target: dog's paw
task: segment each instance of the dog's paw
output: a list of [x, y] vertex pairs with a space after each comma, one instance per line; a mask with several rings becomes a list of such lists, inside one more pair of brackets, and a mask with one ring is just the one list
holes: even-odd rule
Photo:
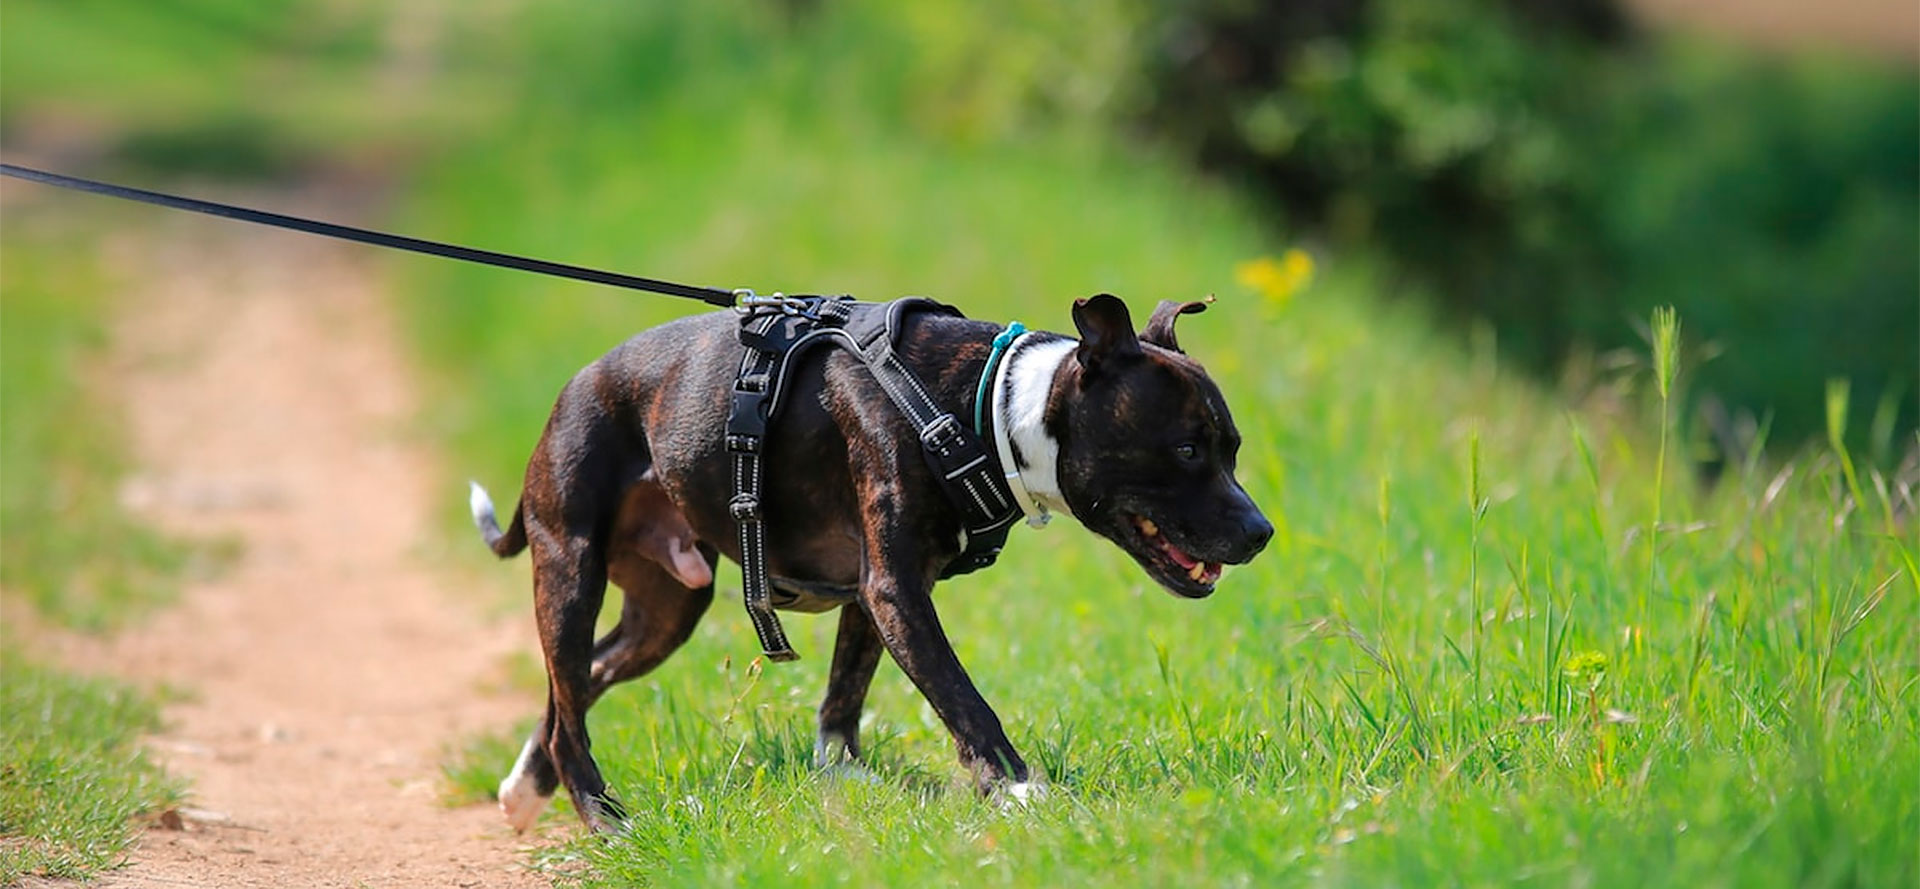
[[598, 838], [609, 839], [627, 834], [631, 828], [631, 822], [624, 806], [609, 792], [604, 790], [588, 798], [583, 802], [576, 798], [576, 807], [590, 831]]
[[516, 833], [524, 833], [531, 828], [550, 801], [550, 797], [540, 795], [533, 789], [530, 780], [517, 785], [511, 785], [503, 781], [499, 791], [499, 807], [508, 824]]
[[1022, 810], [1041, 803], [1050, 797], [1051, 791], [1045, 783], [1038, 781], [1026, 781], [1003, 784], [995, 789], [994, 798], [1003, 810]]
[[822, 779], [836, 782], [878, 785], [884, 783], [882, 777], [858, 761], [845, 760], [818, 768]]
[[532, 753], [532, 744], [530, 740], [511, 772], [503, 779], [498, 788], [497, 795], [500, 810], [510, 826], [518, 833], [523, 833], [530, 829], [550, 801], [550, 795], [540, 795], [534, 776], [527, 769], [528, 760]]

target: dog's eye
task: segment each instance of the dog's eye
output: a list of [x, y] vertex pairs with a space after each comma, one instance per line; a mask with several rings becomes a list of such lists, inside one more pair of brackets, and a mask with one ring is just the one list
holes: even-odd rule
[[1198, 459], [1199, 453], [1197, 446], [1190, 442], [1177, 445], [1174, 449], [1176, 456], [1183, 461], [1192, 461]]

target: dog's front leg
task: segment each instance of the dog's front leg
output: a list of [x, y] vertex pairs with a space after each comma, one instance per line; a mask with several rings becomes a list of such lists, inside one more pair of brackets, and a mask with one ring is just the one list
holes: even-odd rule
[[860, 757], [859, 725], [867, 693], [882, 651], [882, 643], [864, 606], [856, 603], [841, 607], [838, 634], [834, 651], [827, 691], [819, 710], [815, 754], [815, 767], [826, 769], [857, 761]]
[[934, 574], [920, 545], [909, 536], [871, 533], [867, 547], [867, 569], [860, 589], [861, 600], [889, 653], [924, 695], [953, 736], [961, 762], [971, 770], [983, 794], [1010, 782], [1025, 783], [1029, 776], [1028, 767], [1010, 743], [995, 712], [987, 704], [960, 663], [940, 623], [931, 598]]

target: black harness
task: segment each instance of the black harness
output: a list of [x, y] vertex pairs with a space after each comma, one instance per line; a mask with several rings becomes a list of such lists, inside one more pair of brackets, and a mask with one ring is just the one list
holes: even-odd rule
[[984, 568], [995, 561], [1015, 520], [1023, 514], [981, 437], [934, 401], [916, 375], [893, 354], [901, 320], [908, 311], [960, 316], [956, 309], [924, 298], [905, 298], [886, 303], [859, 302], [845, 296], [785, 297], [742, 297], [740, 339], [746, 350], [733, 389], [724, 442], [734, 462], [734, 492], [729, 508], [738, 528], [745, 607], [767, 657], [775, 661], [796, 660], [774, 608], [796, 606], [811, 590], [776, 589], [768, 574], [761, 495], [763, 487], [762, 463], [768, 430], [783, 404], [788, 372], [812, 347], [827, 342], [848, 351], [865, 365], [903, 415], [917, 429], [924, 456], [946, 496], [961, 516], [961, 553], [943, 568], [941, 579]]

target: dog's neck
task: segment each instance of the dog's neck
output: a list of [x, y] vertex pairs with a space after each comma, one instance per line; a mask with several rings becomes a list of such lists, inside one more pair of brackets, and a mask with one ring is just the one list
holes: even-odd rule
[[1045, 413], [1060, 366], [1078, 346], [1077, 340], [1047, 334], [1029, 333], [1015, 339], [997, 371], [992, 429], [994, 442], [1008, 485], [1031, 526], [1044, 527], [1052, 510], [1071, 515], [1059, 486], [1058, 473], [1059, 444], [1045, 429]]

